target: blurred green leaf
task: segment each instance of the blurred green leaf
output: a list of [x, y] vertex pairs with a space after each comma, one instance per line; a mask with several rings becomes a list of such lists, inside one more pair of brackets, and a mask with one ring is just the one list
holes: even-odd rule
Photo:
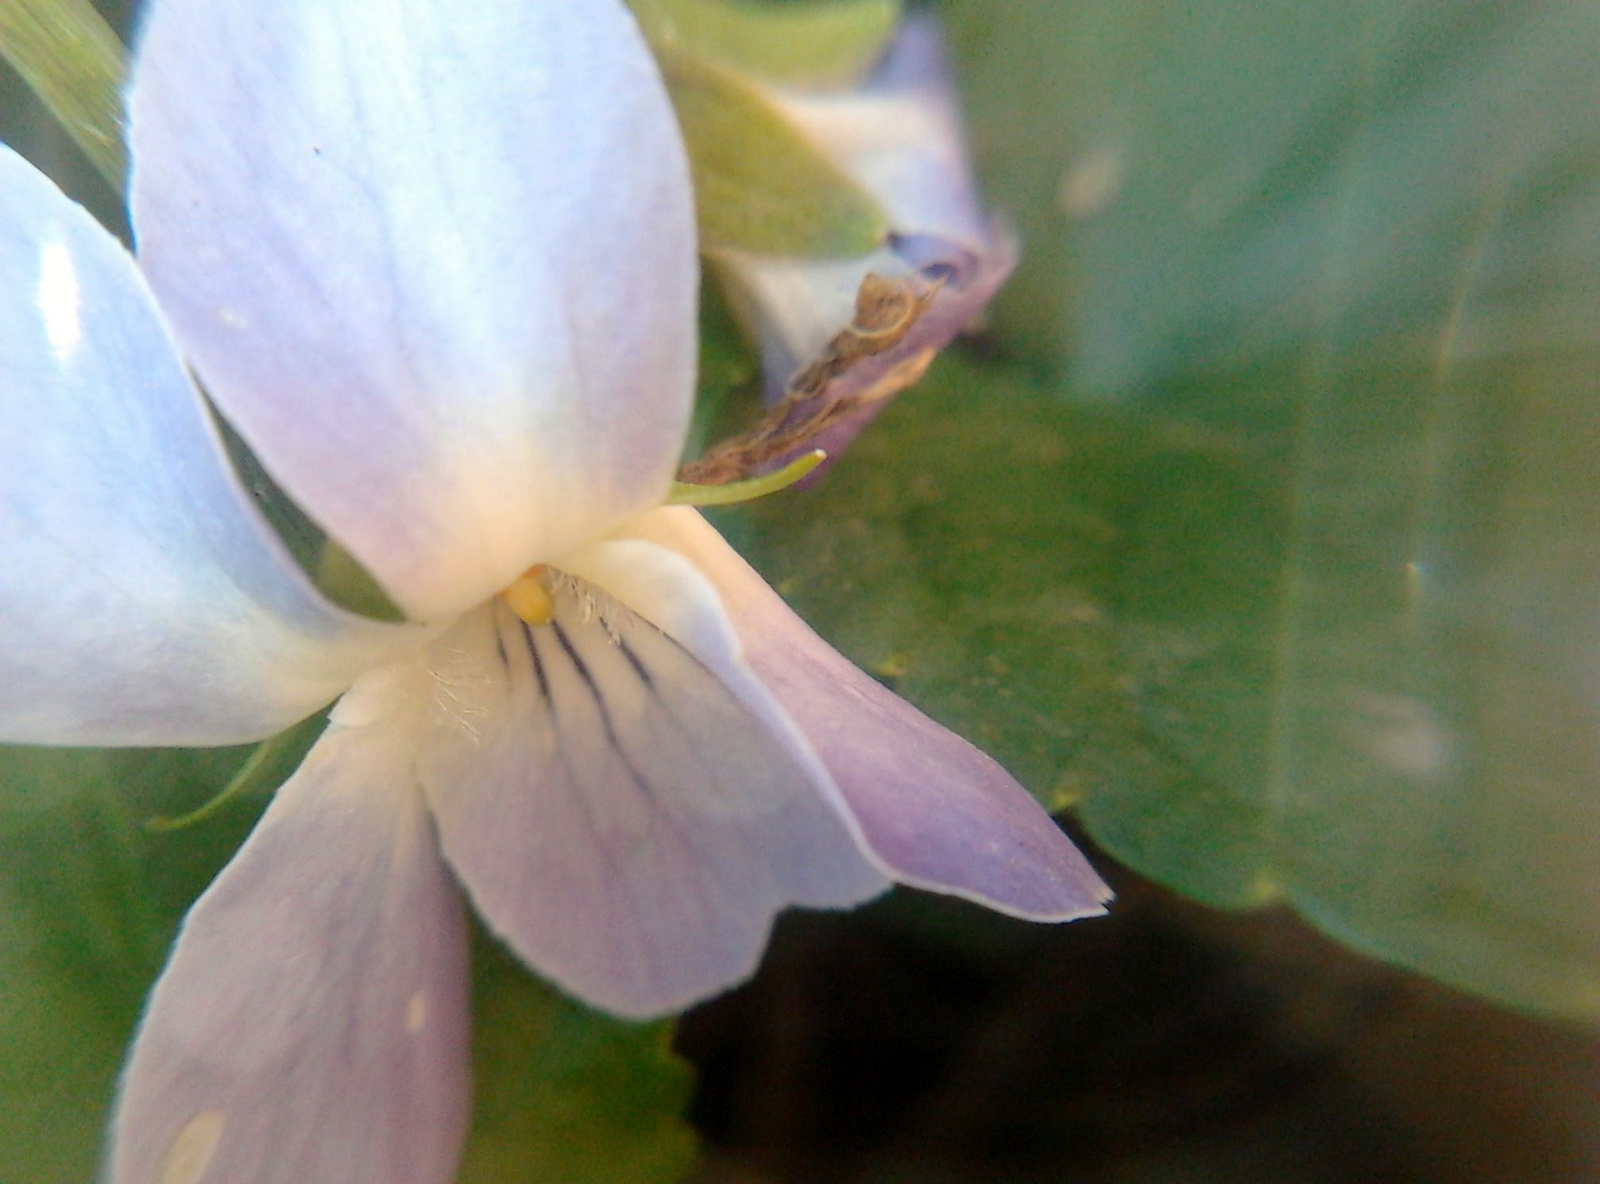
[[[1421, 357], [1447, 360], [1597, 340], [1595, 269], [1600, 263], [1600, 74], [1591, 68], [1600, 42], [1600, 9], [1550, 0], [1353, 0], [1290, 0], [1267, 8], [1160, 0], [1135, 6], [947, 0], [941, 6], [957, 49], [976, 151], [989, 195], [1018, 222], [1028, 250], [1001, 303], [997, 325], [1066, 363], [1076, 393], [1148, 398], [1152, 383], [1198, 370], [1296, 354], [1311, 358], [1404, 334]], [[1272, 402], [1296, 402], [1303, 392], [1289, 385]]]
[[[1600, 524], [1595, 515], [1600, 312], [1600, 10], [1569, 4], [1376, 0], [1338, 6], [1303, 0], [1262, 12], [1217, 4], [1108, 9], [1024, 1], [1001, 10], [957, 1], [947, 8], [966, 36], [976, 131], [1004, 194], [1016, 204], [1034, 250], [999, 317], [1028, 348], [1052, 358], [1060, 397], [1114, 400], [1177, 428], [1219, 433], [1260, 450], [1253, 476], [1276, 485], [1284, 515], [1280, 550], [1259, 573], [1269, 610], [1222, 617], [1272, 660], [1225, 696], [1212, 680], [1243, 665], [1204, 659], [1165, 689], [1150, 716], [1196, 767], [1213, 770], [1244, 805], [1222, 811], [1238, 825], [1260, 809], [1259, 836], [1230, 886], [1198, 873], [1183, 822], [1203, 795], [1116, 790], [1085, 802], [1089, 827], [1134, 864], [1210, 900], [1244, 900], [1254, 867], [1263, 891], [1286, 891], [1310, 917], [1360, 947], [1509, 1001], [1592, 1019], [1600, 1010], [1600, 773], [1596, 753]], [[1256, 532], [1253, 509], [1213, 495], [1200, 543], [1224, 549]], [[1165, 615], [1192, 629], [1188, 587], [1145, 587], [1140, 616]]]
[[122, 107], [120, 94], [124, 73], [124, 56], [119, 38], [88, 0], [8, 0], [0, 6], [0, 54], [17, 70], [114, 190], [121, 192], [126, 174], [126, 157], [121, 133]]
[[888, 230], [886, 217], [875, 201], [806, 140], [752, 83], [725, 68], [686, 52], [658, 49], [658, 59], [686, 139], [694, 181], [702, 250], [735, 249], [769, 255], [827, 257], [866, 254], [878, 246]]
[[[248, 751], [89, 751], [0, 748], [0, 1028], [0, 1176], [33, 1184], [81, 1184], [95, 1177], [114, 1083], [147, 992], [160, 970], [182, 914], [242, 841], [267, 795], [179, 830], [155, 835], [143, 825], [151, 816], [178, 813], [202, 802], [237, 767]], [[535, 981], [486, 939], [477, 951], [475, 1006], [475, 1115], [462, 1180], [482, 1184], [534, 1178], [556, 1184], [625, 1180], [648, 1184], [677, 1179], [693, 1150], [693, 1137], [680, 1117], [688, 1089], [687, 1071], [667, 1051], [667, 1025], [630, 1025], [588, 1012]]]
[[801, 86], [844, 86], [865, 76], [899, 21], [902, 7], [900, 0], [807, 0], [797, 3], [776, 3], [771, 0], [628, 0], [649, 40], [666, 49], [681, 48], [767, 80]]

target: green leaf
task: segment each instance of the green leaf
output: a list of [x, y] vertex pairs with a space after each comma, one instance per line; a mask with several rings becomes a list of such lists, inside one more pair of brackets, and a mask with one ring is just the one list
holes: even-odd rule
[[223, 779], [238, 750], [188, 757], [177, 754], [21, 749], [0, 749], [0, 954], [0, 1146], [5, 1148], [6, 1174], [33, 1184], [81, 1184], [96, 1177], [106, 1114], [118, 1070], [147, 990], [159, 971], [180, 912], [202, 888], [250, 819], [226, 815], [214, 824], [155, 838], [142, 826], [145, 819], [199, 799]]
[[657, 55], [687, 142], [695, 188], [702, 250], [735, 249], [766, 255], [820, 257], [863, 255], [878, 247], [888, 230], [886, 216], [873, 199], [824, 156], [787, 121], [758, 88], [727, 69], [682, 52], [660, 50]]
[[[829, 639], [892, 687], [997, 755], [1053, 808], [1075, 802], [1091, 833], [1115, 855], [1164, 883], [1219, 906], [1246, 906], [1282, 897], [1345, 941], [1506, 1002], [1579, 1019], [1600, 1017], [1600, 911], [1596, 909], [1595, 679], [1563, 654], [1577, 637], [1599, 633], [1593, 586], [1561, 590], [1577, 556], [1600, 553], [1600, 357], [1513, 366], [1518, 382], [1573, 395], [1516, 410], [1537, 388], [1515, 385], [1505, 366], [1458, 371], [1442, 391], [1428, 374], [1387, 355], [1353, 361], [1317, 382], [1327, 444], [1312, 462], [1264, 421], [1256, 431], [1218, 429], [1168, 412], [1063, 400], [1036, 369], [975, 367], [946, 359], [924, 387], [900, 397], [815, 492], [719, 512], [717, 521]], [[1415, 526], [1413, 447], [1432, 440], [1444, 516], [1419, 552], [1441, 583], [1420, 599], [1396, 539]], [[1223, 407], [1307, 380], [1295, 363], [1224, 372], [1162, 390], [1170, 405]], [[1475, 460], [1457, 471], [1441, 432], [1445, 405]], [[1553, 497], [1568, 508], [1559, 525], [1542, 518]]]
[[124, 76], [124, 57], [120, 39], [88, 0], [8, 0], [0, 6], [0, 54], [18, 71], [116, 193], [123, 189], [127, 165], [122, 136], [121, 88]]
[[606, 1017], [569, 1000], [535, 980], [488, 937], [477, 942], [474, 1009], [477, 1098], [473, 1125], [459, 1179], [462, 1184], [498, 1184], [534, 1180], [554, 1184], [673, 1184], [681, 1180], [698, 1146], [683, 1117], [691, 1084], [689, 1069], [670, 1052], [670, 1023], [635, 1024]]
[[696, 459], [712, 442], [740, 431], [743, 426], [729, 414], [735, 404], [742, 404], [740, 393], [747, 394], [758, 387], [761, 375], [760, 363], [727, 304], [720, 284], [711, 275], [702, 275], [699, 305], [699, 341], [696, 395], [693, 418], [681, 457], [683, 463]]
[[[1137, 867], [1205, 899], [1230, 903], [1279, 892], [1332, 932], [1364, 949], [1511, 1003], [1593, 1020], [1600, 1011], [1600, 774], [1594, 742], [1600, 707], [1592, 661], [1600, 612], [1595, 456], [1600, 453], [1600, 76], [1600, 10], [1559, 3], [1457, 5], [1443, 0], [1297, 1], [1262, 12], [1221, 5], [1070, 6], [1035, 0], [1000, 7], [960, 0], [945, 7], [969, 50], [974, 130], [999, 196], [1016, 210], [1031, 251], [995, 320], [1017, 347], [1049, 362], [1042, 388], [1063, 399], [1112, 401], [1158, 423], [1246, 450], [1248, 474], [1270, 505], [1200, 485], [1182, 513], [1149, 492], [1140, 523], [1193, 515], [1193, 529], [1163, 529], [1111, 604], [1136, 656], [1155, 638], [1192, 647], [1187, 656], [1134, 662], [1123, 675], [1148, 690], [1144, 718], [1155, 738], [1209, 787], [1161, 789], [1135, 776], [1084, 801], [1090, 830]], [[1226, 582], [1199, 557], [1243, 548], [1254, 567], [1229, 570], [1255, 588], [1246, 603], [1205, 605]]]
[[868, 71], [898, 24], [902, 7], [900, 0], [806, 0], [800, 3], [776, 3], [771, 0], [630, 0], [630, 5], [650, 41], [667, 50], [682, 48], [697, 56], [711, 57], [737, 70], [773, 81], [800, 86], [842, 86], [860, 80]]
[[[1281, 487], [1254, 471], [1254, 456], [1218, 436], [1187, 432], [1120, 410], [1076, 406], [1037, 392], [1028, 371], [979, 368], [947, 356], [922, 385], [899, 397], [815, 490], [714, 514], [719, 525], [830, 640], [898, 691], [1000, 758], [1053, 810], [1139, 787], [1186, 815], [1164, 877], [1207, 899], [1242, 905], [1263, 897], [1257, 870], [1260, 813], [1249, 788], [1262, 750], [1237, 743], [1242, 726], [1261, 716], [1270, 669], [1274, 580], [1283, 555], [1287, 510]], [[1193, 670], [1202, 649], [1208, 661], [1206, 706], [1221, 713], [1185, 712], [1183, 721], [1230, 737], [1229, 745], [1177, 747], [1157, 729], [1175, 722], [1170, 708], [1146, 709], [1173, 669]]]
[[[245, 758], [247, 750], [126, 752], [0, 748], [0, 1037], [0, 1137], [6, 1178], [36, 1184], [79, 1184], [95, 1178], [115, 1080], [144, 1001], [185, 910], [242, 841], [265, 798], [169, 833], [153, 834], [143, 823], [152, 816], [179, 813], [205, 800]], [[667, 1025], [630, 1025], [591, 1013], [541, 985], [486, 939], [476, 951], [474, 1126], [461, 1178], [470, 1184], [537, 1179], [563, 1184], [624, 1180], [648, 1184], [677, 1180], [695, 1147], [681, 1116], [688, 1087], [687, 1071], [669, 1054]]]

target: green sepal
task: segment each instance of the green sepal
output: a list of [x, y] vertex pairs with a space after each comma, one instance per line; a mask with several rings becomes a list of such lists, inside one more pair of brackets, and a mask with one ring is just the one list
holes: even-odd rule
[[14, 67], [116, 193], [123, 192], [127, 163], [122, 133], [121, 91], [125, 75], [125, 55], [119, 38], [88, 0], [5, 0], [0, 5], [0, 54]]
[[279, 787], [309, 750], [327, 722], [320, 712], [257, 744], [240, 768], [214, 796], [198, 807], [178, 815], [158, 814], [146, 819], [145, 827], [156, 834], [185, 829], [211, 819], [236, 800], [264, 794]]
[[798, 257], [844, 257], [868, 254], [881, 243], [888, 230], [887, 217], [876, 201], [808, 141], [755, 86], [727, 68], [682, 51], [658, 48], [658, 59], [687, 143], [695, 189], [702, 250], [734, 249], [762, 255]]
[[667, 505], [722, 506], [738, 504], [768, 496], [788, 488], [807, 476], [828, 458], [824, 450], [816, 449], [804, 454], [773, 472], [750, 478], [716, 485], [674, 481], [666, 501]]
[[698, 56], [714, 58], [739, 71], [789, 85], [826, 87], [847, 85], [860, 80], [872, 66], [899, 22], [902, 8], [901, 0], [816, 0], [812, 2], [779, 4], [761, 0], [630, 0], [632, 8], [648, 38], [661, 48], [686, 50]]

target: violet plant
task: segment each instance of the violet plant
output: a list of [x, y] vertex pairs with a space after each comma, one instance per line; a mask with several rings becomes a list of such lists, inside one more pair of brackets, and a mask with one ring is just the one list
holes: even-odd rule
[[[849, 907], [901, 882], [962, 896], [1019, 917], [1060, 921], [1102, 912], [1108, 890], [1042, 810], [998, 765], [866, 677], [815, 636], [689, 507], [665, 508], [692, 404], [698, 271], [689, 164], [652, 57], [627, 11], [612, 0], [379, 3], [375, 0], [154, 0], [144, 10], [129, 87], [130, 209], [137, 259], [18, 155], [0, 148], [0, 444], [7, 561], [0, 578], [0, 737], [53, 745], [228, 745], [270, 736], [338, 696], [326, 732], [189, 915], [141, 1024], [120, 1089], [108, 1163], [115, 1184], [451, 1180], [469, 1108], [467, 977], [463, 899], [528, 966], [590, 1004], [627, 1017], [661, 1016], [717, 993], [752, 973], [775, 913], [788, 906]], [[296, 566], [232, 471], [196, 381], [289, 496], [370, 572], [406, 621], [372, 621], [335, 606]]]
[[[686, 151], [701, 261], [758, 342], [755, 360], [714, 298], [704, 302], [695, 442], [672, 456], [687, 397], [598, 388], [597, 409], [653, 398], [630, 446], [556, 413], [577, 395], [548, 387], [549, 424], [504, 429], [489, 366], [463, 405], [483, 416], [408, 418], [380, 383], [338, 386], [391, 415], [391, 435], [345, 431], [321, 366], [386, 356], [406, 323], [427, 327], [419, 384], [478, 357], [436, 313], [523, 347], [568, 331], [484, 317], [475, 300], [537, 281], [495, 271], [544, 232], [521, 206], [461, 223], [453, 246], [419, 208], [387, 289], [410, 318], [364, 319], [372, 271], [341, 271], [333, 238], [361, 245], [396, 219], [341, 228], [252, 173], [271, 203], [328, 242], [310, 262], [244, 233], [246, 254], [349, 289], [324, 324], [273, 274], [253, 299], [319, 349], [265, 346], [257, 376], [294, 370], [304, 416], [327, 427], [313, 485], [410, 432], [424, 461], [490, 425], [486, 471], [554, 424], [599, 457], [544, 467], [597, 521], [552, 521], [573, 546], [513, 559], [446, 610], [408, 624], [352, 618], [337, 572], [478, 522], [484, 553], [535, 523], [422, 465], [370, 483], [375, 523], [397, 497], [407, 511], [389, 539], [346, 521], [322, 566], [290, 529], [304, 579], [256, 514], [286, 507], [245, 463], [246, 499], [217, 455], [212, 420], [247, 426], [174, 318], [172, 293], [114, 301], [105, 285], [145, 286], [116, 246], [26, 167], [8, 158], [9, 280], [25, 275], [2, 397], [61, 386], [77, 395], [7, 405], [8, 488], [73, 548], [49, 573], [50, 597], [9, 624], [12, 660], [37, 659], [0, 697], [44, 739], [64, 635], [98, 647], [74, 683], [87, 717], [137, 721], [161, 653], [191, 646], [207, 712], [255, 703], [260, 734], [355, 680], [326, 739], [208, 899], [287, 926], [235, 873], [323, 852], [299, 898], [332, 911], [306, 939], [330, 983], [389, 947], [328, 937], [391, 925], [360, 880], [393, 868], [445, 950], [470, 929], [473, 1111], [458, 1180], [669, 1183], [709, 1135], [709, 1172], [920, 1177], [930, 1155], [1039, 1174], [1449, 1179], [1509, 1157], [1508, 1178], [1593, 1179], [1592, 1042], [1573, 1032], [1600, 1015], [1593, 649], [1597, 421], [1593, 414], [1600, 14], [1582, 5], [1450, 8], [1427, 0], [1241, 6], [941, 0], [986, 196], [978, 198], [937, 42], [891, 0], [632, 0]], [[654, 704], [607, 623], [659, 685], [691, 677], [689, 700], [765, 721], [745, 687], [791, 723], [839, 793], [808, 798], [846, 863], [1015, 905], [1017, 885], [959, 883], [952, 870], [1050, 866], [1029, 858], [974, 861], [962, 787], [989, 766], [895, 702], [889, 688], [973, 740], [1134, 874], [1114, 924], [1046, 929], [909, 891], [849, 916], [788, 915], [756, 980], [678, 1024], [617, 1019], [550, 988], [498, 915], [604, 950], [599, 910], [543, 915], [514, 884], [510, 909], [451, 865], [465, 833], [491, 852], [536, 849], [521, 815], [441, 792], [544, 742], [497, 722], [559, 660], [590, 729], [606, 727], [554, 624], [615, 708]], [[129, 1041], [179, 922], [322, 726], [316, 718], [255, 748], [228, 808], [157, 834], [144, 823], [204, 801], [244, 757], [240, 749], [15, 747], [0, 762], [0, 1176], [47, 1182], [90, 1179]], [[0, 2], [0, 47], [117, 188], [123, 184], [119, 44], [73, 20], [91, 0]], [[584, 347], [614, 377], [666, 321], [669, 280], [630, 261], [687, 257], [622, 209], [600, 243], [576, 214], [560, 239], [639, 320]], [[569, 569], [590, 554], [660, 558], [667, 588], [710, 588], [725, 622], [688, 640], [737, 639], [743, 663], [645, 666], [647, 626], [624, 577]], [[438, 1053], [417, 1134], [440, 1159], [461, 1105], [464, 963], [421, 994], [362, 975], [375, 1006]], [[679, 499], [670, 468], [718, 481], [843, 438], [882, 411], [815, 488], [706, 513], [760, 580]], [[299, 840], [299, 806], [385, 728], [404, 733], [386, 810], [352, 789], [340, 824], [389, 831], [341, 863], [332, 822]], [[221, 1171], [253, 1108], [173, 1092], [149, 1148], [175, 1177]], [[191, 1022], [271, 1034], [319, 992], [274, 990], [288, 971], [261, 940], [180, 959], [267, 984], [233, 1015], [191, 1007]], [[0, 70], [0, 135], [126, 237], [123, 218]], [[1150, 1145], [1171, 1111], [1217, 1115], [1214, 1068], [1267, 1073], [1297, 1067], [1224, 1105], [1240, 1134], [1219, 1169], [1211, 1122]], [[287, 108], [224, 52], [196, 127]], [[293, 1128], [311, 1140], [333, 1119], [383, 1129], [382, 1095], [303, 1089]], [[770, 897], [702, 931], [755, 958], [771, 912], [807, 885], [763, 866]], [[984, 331], [891, 400], [1011, 266], [1011, 223], [1025, 247]], [[362, 675], [409, 632], [429, 690], [407, 701]], [[367, 107], [404, 124], [449, 55], [429, 53]], [[147, 628], [140, 607], [233, 606], [236, 633]], [[719, 790], [672, 834], [714, 851], [739, 828]], [[250, 135], [217, 133], [197, 172], [254, 167]], [[476, 676], [509, 633], [519, 684]], [[475, 235], [495, 246], [481, 278], [452, 253]], [[522, 60], [459, 86], [516, 92]], [[1015, 830], [1048, 840], [1040, 816], [1010, 788]], [[1364, 1064], [1346, 1110], [1319, 1085]], [[592, 872], [582, 844], [565, 844], [543, 866]], [[915, 811], [862, 786], [919, 782]], [[402, 602], [429, 563], [378, 578]], [[788, 603], [872, 680], [795, 628]], [[654, 354], [657, 376], [688, 369], [681, 343]], [[295, 655], [281, 681], [250, 674], [273, 653]], [[530, 189], [551, 159], [518, 145]], [[659, 769], [681, 733], [648, 731]], [[450, 147], [411, 119], [406, 146]], [[322, 1047], [261, 1079], [324, 1065]], [[993, 1119], [1041, 1138], [995, 1141]], [[861, 763], [881, 726], [885, 769]], [[535, 347], [525, 368], [568, 373]], [[122, 379], [148, 363], [156, 394]], [[181, 357], [216, 399], [199, 403]]]

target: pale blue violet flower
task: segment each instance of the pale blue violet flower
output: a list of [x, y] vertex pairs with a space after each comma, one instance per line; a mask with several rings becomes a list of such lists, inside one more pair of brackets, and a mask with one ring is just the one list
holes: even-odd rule
[[[32, 167], [0, 147], [0, 738], [71, 745], [226, 745], [267, 737], [340, 695], [326, 732], [189, 915], [147, 1008], [121, 1086], [107, 1174], [114, 1184], [444, 1184], [452, 1178], [469, 1105], [465, 900], [528, 965], [583, 1000], [624, 1016], [662, 1015], [714, 994], [752, 973], [775, 913], [788, 905], [848, 907], [899, 881], [965, 897], [1018, 916], [1057, 921], [1099, 912], [1107, 890], [1042, 811], [997, 765], [862, 675], [813, 635], [693, 511], [659, 507], [687, 429], [696, 346], [694, 218], [684, 150], [653, 62], [626, 10], [611, 0], [150, 0], [130, 89], [131, 211], [139, 262]], [[230, 468], [190, 371], [287, 492], [369, 569], [413, 624], [385, 624], [349, 615], [320, 596], [264, 522]]]
[[[791, 425], [818, 421], [827, 427], [800, 447], [821, 447], [836, 457], [892, 396], [921, 377], [931, 359], [974, 322], [1008, 277], [1017, 257], [1011, 232], [984, 210], [969, 159], [963, 123], [938, 26], [930, 16], [916, 13], [901, 25], [867, 79], [854, 86], [806, 90], [768, 85], [764, 91], [779, 111], [827, 157], [877, 201], [889, 220], [890, 236], [878, 250], [864, 257], [830, 260], [771, 258], [729, 249], [713, 257], [739, 312], [760, 346], [768, 402], [789, 401]], [[772, 459], [775, 464], [795, 452], [790, 448]]]

